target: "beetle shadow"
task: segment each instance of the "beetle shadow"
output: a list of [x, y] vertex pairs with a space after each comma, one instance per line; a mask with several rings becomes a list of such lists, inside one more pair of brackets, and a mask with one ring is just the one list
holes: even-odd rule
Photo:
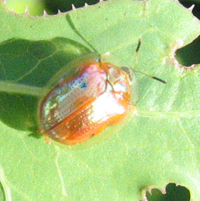
[[[13, 38], [0, 43], [0, 121], [12, 128], [22, 131], [29, 131], [31, 132], [29, 136], [37, 138], [41, 135], [37, 133], [37, 118], [38, 106], [40, 98], [40, 90], [44, 88], [50, 79], [61, 69], [69, 63], [72, 59], [91, 52], [88, 48], [73, 40], [61, 37], [57, 37], [49, 40], [27, 40], [19, 38]], [[34, 95], [34, 90], [36, 90]]]

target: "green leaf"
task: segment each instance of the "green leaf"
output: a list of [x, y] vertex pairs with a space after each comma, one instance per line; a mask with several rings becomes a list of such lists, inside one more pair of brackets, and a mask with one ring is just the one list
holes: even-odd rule
[[[164, 189], [167, 183], [172, 182], [185, 186], [190, 190], [191, 197], [195, 200], [200, 200], [199, 155], [199, 102], [200, 98], [199, 87], [200, 82], [198, 66], [191, 70], [187, 70], [176, 63], [174, 55], [175, 50], [189, 43], [197, 37], [200, 31], [200, 23], [189, 11], [173, 0], [151, 0], [145, 1], [119, 0], [113, 0], [59, 15], [43, 17], [31, 17], [27, 15], [18, 16], [5, 11], [1, 1], [0, 8], [0, 34], [0, 57], [0, 116], [2, 123], [0, 123], [0, 180], [2, 187], [0, 196], [6, 200], [110, 200], [138, 200], [144, 198], [146, 188], [156, 186]], [[133, 117], [120, 132], [116, 133], [112, 138], [89, 148], [83, 149], [66, 146], [50, 145], [43, 142], [43, 138], [37, 139], [33, 137], [37, 126], [37, 107], [40, 91], [57, 71], [67, 64], [70, 60], [81, 55], [94, 50], [101, 54], [108, 51], [121, 59], [125, 65], [131, 67], [136, 63], [135, 69], [140, 71], [164, 79], [168, 83], [165, 85], [140, 74], [137, 74], [139, 85], [140, 98], [137, 104], [138, 114]], [[140, 38], [142, 42], [137, 58], [134, 63], [134, 52]]]

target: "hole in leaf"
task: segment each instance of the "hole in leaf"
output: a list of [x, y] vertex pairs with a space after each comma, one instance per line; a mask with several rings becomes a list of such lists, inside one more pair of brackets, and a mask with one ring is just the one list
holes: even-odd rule
[[166, 193], [164, 193], [157, 189], [152, 189], [150, 194], [149, 192], [146, 193], [147, 199], [149, 201], [190, 201], [190, 193], [188, 189], [186, 187], [177, 185], [174, 183], [169, 183], [166, 187]]
[[189, 8], [193, 5], [194, 5], [194, 7], [192, 11], [193, 15], [197, 17], [199, 20], [200, 18], [200, 1], [196, 0], [191, 1], [193, 0], [179, 0], [179, 1], [184, 7]]
[[191, 66], [193, 64], [199, 64], [200, 62], [200, 37], [199, 37], [196, 39], [191, 43], [184, 47], [177, 50], [176, 53], [176, 58], [181, 65], [186, 66]]

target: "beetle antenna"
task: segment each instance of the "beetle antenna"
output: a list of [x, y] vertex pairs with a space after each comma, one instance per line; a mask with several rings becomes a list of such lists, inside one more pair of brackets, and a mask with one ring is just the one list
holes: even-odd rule
[[[136, 72], [144, 75], [151, 78], [156, 80], [162, 83], [166, 84], [167, 82], [157, 77], [147, 74], [143, 72], [141, 72], [137, 70], [136, 70], [133, 68], [132, 68], [134, 72]], [[139, 41], [135, 51], [134, 58], [134, 66], [136, 66], [137, 61], [137, 57], [141, 44], [141, 39], [139, 39]]]
[[133, 71], [144, 75], [151, 78], [156, 80], [162, 83], [166, 84], [167, 82], [159, 78], [145, 73], [135, 70]]
[[133, 69], [135, 72], [134, 68], [138, 62], [137, 60], [138, 56], [137, 57], [141, 44], [141, 39], [139, 39], [136, 49], [134, 55], [134, 60]]

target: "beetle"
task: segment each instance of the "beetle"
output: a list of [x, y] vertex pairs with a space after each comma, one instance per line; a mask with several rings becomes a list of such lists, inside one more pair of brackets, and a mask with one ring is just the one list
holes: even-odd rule
[[[52, 139], [60, 143], [68, 145], [75, 145], [86, 141], [92, 137], [98, 135], [109, 127], [123, 122], [130, 112], [132, 114], [136, 113], [136, 108], [135, 104], [136, 96], [134, 92], [136, 87], [133, 78], [133, 71], [138, 72], [166, 84], [165, 80], [149, 75], [145, 73], [133, 70], [133, 68], [121, 67], [120, 68], [110, 63], [105, 61], [96, 53], [93, 53], [79, 58], [71, 62], [56, 75], [50, 82], [49, 87], [49, 91], [44, 93], [44, 97], [40, 101], [38, 113], [39, 118], [39, 132]], [[136, 49], [136, 54], [138, 51], [141, 43], [140, 40]]]
[[61, 72], [53, 79], [56, 84], [50, 90], [42, 99], [39, 106], [39, 132], [52, 139], [63, 144], [71, 145], [78, 144], [87, 140], [93, 136], [98, 135], [108, 127], [122, 122], [130, 111], [134, 112], [136, 108], [131, 102], [131, 83], [132, 83], [130, 75], [127, 73], [125, 68], [122, 69], [110, 63], [102, 61], [100, 57], [96, 54], [91, 54], [81, 58], [81, 61], [71, 62], [65, 69], [66, 72]]

